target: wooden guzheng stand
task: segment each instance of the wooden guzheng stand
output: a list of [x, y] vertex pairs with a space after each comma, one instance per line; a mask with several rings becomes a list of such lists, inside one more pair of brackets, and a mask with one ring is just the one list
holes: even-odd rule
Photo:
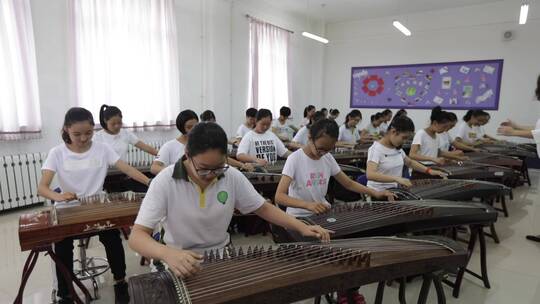
[[[169, 271], [144, 274], [130, 278], [129, 289], [132, 303], [137, 304], [191, 304], [289, 303], [331, 292], [344, 290], [375, 282], [379, 282], [412, 275], [424, 275], [443, 269], [454, 269], [466, 264], [467, 254], [459, 245], [445, 238], [415, 238], [411, 239], [393, 238], [367, 238], [332, 241], [328, 244], [312, 243], [283, 244], [276, 247], [256, 247], [245, 250], [232, 248], [226, 249], [224, 253], [212, 251], [205, 253], [201, 271], [192, 277], [185, 279], [178, 278]], [[429, 287], [429, 283], [423, 289], [419, 303], [425, 303]], [[382, 294], [378, 295], [377, 303], [382, 302]]]
[[[22, 303], [24, 288], [41, 252], [48, 254], [63, 272], [65, 277], [69, 277], [84, 292], [87, 302], [91, 299], [90, 293], [79, 280], [69, 273], [66, 267], [59, 261], [52, 248], [53, 243], [57, 242], [69, 237], [82, 237], [106, 230], [129, 228], [135, 221], [144, 194], [129, 192], [100, 195], [79, 199], [79, 203], [69, 203], [61, 207], [56, 205], [42, 211], [21, 215], [19, 221], [19, 240], [22, 251], [31, 250], [24, 266], [20, 288], [14, 303]], [[72, 284], [68, 284], [75, 302], [82, 304], [82, 300], [75, 293]]]

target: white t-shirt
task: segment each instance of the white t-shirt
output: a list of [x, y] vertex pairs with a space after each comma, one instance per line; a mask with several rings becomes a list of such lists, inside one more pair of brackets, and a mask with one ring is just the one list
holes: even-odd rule
[[535, 142], [537, 147], [537, 154], [539, 158], [540, 156], [540, 119], [539, 119], [536, 124], [535, 128], [536, 129], [531, 131]]
[[346, 142], [356, 144], [360, 139], [360, 134], [355, 126], [353, 129], [351, 129], [347, 128], [345, 124], [344, 124], [340, 126], [339, 131], [339, 136], [338, 141]]
[[305, 126], [309, 125], [310, 121], [310, 119], [306, 117], [304, 117], [301, 122], [301, 126]]
[[469, 127], [469, 126], [466, 122], [462, 122], [458, 127], [455, 136], [457, 138], [461, 138], [464, 142], [469, 143], [473, 143], [482, 138], [483, 136], [481, 133], [481, 129], [477, 126]]
[[272, 124], [272, 128], [276, 128], [278, 136], [285, 138], [290, 141], [292, 140], [294, 135], [294, 130], [287, 124], [287, 120], [284, 125], [277, 119], [275, 120], [274, 120]]
[[[292, 181], [287, 192], [289, 196], [309, 202], [324, 203], [330, 206], [325, 198], [328, 188], [329, 178], [338, 174], [341, 170], [338, 164], [332, 155], [328, 153], [323, 156], [318, 160], [314, 160], [308, 157], [301, 148], [289, 156], [284, 166], [282, 174], [290, 177]], [[298, 208], [288, 207], [286, 212], [297, 217], [309, 216], [313, 214], [306, 209]]]
[[108, 167], [114, 165], [120, 158], [118, 154], [108, 145], [100, 142], [92, 142], [90, 149], [83, 153], [76, 153], [68, 149], [66, 144], [61, 144], [51, 149], [48, 154], [47, 158], [42, 167], [43, 170], [49, 170], [55, 172], [58, 178], [59, 185], [62, 191], [75, 193], [79, 197], [83, 197], [97, 194], [102, 192], [105, 178], [107, 174]]
[[375, 127], [372, 123], [369, 123], [365, 130], [371, 135], [374, 136], [378, 136], [380, 132], [380, 125], [379, 127]]
[[[412, 145], [419, 145], [419, 152], [421, 155], [435, 158], [438, 156], [439, 144], [438, 140], [436, 135], [433, 139], [424, 129], [420, 129], [415, 135], [412, 142]], [[434, 164], [430, 161], [422, 161], [422, 163], [427, 164]]]
[[129, 144], [134, 145], [140, 140], [133, 132], [122, 129], [121, 128], [119, 133], [114, 135], [108, 133], [104, 130], [99, 131], [94, 135], [93, 140], [97, 142], [101, 142], [110, 145], [120, 157], [122, 160], [127, 161], [128, 152]]
[[[406, 156], [405, 152], [403, 150], [391, 149], [384, 146], [378, 142], [374, 142], [372, 146], [368, 150], [368, 162], [370, 161], [378, 164], [377, 172], [385, 175], [401, 177], [403, 173], [404, 160]], [[382, 191], [390, 188], [397, 187], [397, 183], [384, 183], [368, 180], [367, 186], [378, 191]]]
[[185, 149], [185, 145], [181, 143], [176, 139], [174, 139], [167, 142], [161, 147], [155, 160], [163, 163], [165, 167], [175, 163], [184, 155]]
[[309, 136], [309, 129], [305, 126], [304, 126], [297, 132], [298, 133], [294, 136], [293, 141], [298, 143], [302, 145], [307, 145], [309, 139], [308, 134]]
[[235, 208], [244, 214], [255, 211], [264, 204], [265, 199], [259, 195], [247, 178], [235, 168], [229, 168], [223, 176], [210, 185], [202, 193], [196, 184], [190, 181], [182, 162], [179, 162], [164, 169], [154, 178], [142, 203], [135, 223], [153, 230], [162, 219], [166, 230], [164, 241], [167, 245], [180, 249], [193, 250], [199, 253], [212, 248], [221, 248], [227, 245], [230, 239], [227, 230]]
[[248, 128], [245, 124], [241, 124], [238, 128], [236, 134], [236, 138], [241, 138], [245, 136], [248, 132], [252, 131], [252, 129]]
[[450, 147], [454, 139], [451, 136], [448, 132], [442, 132], [444, 133], [439, 133], [437, 134], [437, 138], [439, 150], [444, 151], [449, 151], [450, 149]]
[[279, 156], [283, 157], [288, 151], [281, 140], [272, 132], [268, 131], [262, 134], [260, 134], [254, 131], [249, 131], [242, 139], [238, 146], [237, 155], [242, 154], [246, 154], [254, 156], [259, 159], [264, 159], [270, 163], [274, 163], [277, 161], [277, 157]]

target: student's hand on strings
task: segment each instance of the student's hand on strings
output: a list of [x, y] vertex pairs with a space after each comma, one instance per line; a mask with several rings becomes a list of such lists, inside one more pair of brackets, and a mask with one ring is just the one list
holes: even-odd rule
[[268, 161], [264, 159], [257, 159], [256, 162], [258, 165], [263, 166], [264, 166], [268, 165]]
[[175, 274], [177, 276], [181, 278], [186, 278], [195, 275], [201, 268], [200, 263], [202, 262], [203, 256], [192, 251], [186, 250], [180, 250], [173, 248], [169, 247], [165, 247], [165, 252], [162, 260], [166, 262], [169, 267]]
[[243, 170], [247, 172], [252, 172], [256, 169], [255, 168], [252, 164], [248, 163], [244, 163], [241, 168]]
[[444, 165], [446, 163], [446, 159], [442, 157], [438, 157], [434, 159], [434, 162], [438, 165]]
[[411, 187], [412, 185], [411, 181], [409, 179], [401, 177], [397, 177], [395, 180], [398, 184], [407, 188]]
[[444, 179], [448, 179], [447, 178], [449, 174], [446, 172], [441, 171], [437, 170], [430, 170], [429, 174], [432, 176], [436, 176], [440, 177]]
[[56, 200], [60, 202], [68, 201], [72, 201], [77, 199], [77, 195], [75, 193], [69, 192], [66, 192], [59, 194], [59, 199]]
[[397, 197], [395, 194], [387, 190], [383, 191], [378, 191], [375, 197], [379, 199], [385, 199], [389, 201], [393, 201], [398, 198]]
[[313, 237], [317, 238], [323, 242], [329, 242], [330, 240], [330, 234], [334, 234], [334, 231], [325, 229], [318, 225], [304, 225], [304, 226], [300, 232], [304, 237]]
[[330, 206], [324, 203], [318, 202], [306, 202], [305, 206], [305, 210], [306, 209], [316, 214], [320, 214], [325, 213], [330, 210]]

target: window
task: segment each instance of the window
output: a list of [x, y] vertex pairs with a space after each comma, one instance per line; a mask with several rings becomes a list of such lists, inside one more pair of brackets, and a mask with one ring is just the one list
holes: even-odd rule
[[279, 115], [279, 109], [283, 106], [289, 106], [288, 69], [288, 49], [290, 32], [275, 26], [250, 17], [250, 47], [249, 78], [248, 107], [263, 108], [270, 109], [275, 117]]
[[85, 0], [73, 0], [70, 11], [72, 15], [77, 105], [91, 110], [97, 119], [100, 106], [106, 104], [119, 107], [123, 113], [124, 127], [149, 128], [175, 125], [174, 121], [180, 109], [179, 92], [178, 58], [176, 26], [173, 0], [141, 0], [119, 1]]
[[41, 134], [41, 125], [38, 84], [34, 40], [29, 0], [0, 0], [0, 140], [9, 140], [39, 138]]

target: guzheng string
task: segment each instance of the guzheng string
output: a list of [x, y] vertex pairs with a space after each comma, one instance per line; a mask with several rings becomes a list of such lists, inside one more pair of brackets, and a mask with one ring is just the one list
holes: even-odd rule
[[188, 279], [184, 282], [189, 291], [192, 300], [209, 297], [232, 288], [239, 288], [243, 286], [247, 286], [279, 277], [284, 276], [334, 263], [348, 261], [356, 259], [358, 263], [360, 257], [368, 254], [362, 251], [349, 249], [336, 251], [331, 249], [327, 251], [322, 246], [314, 246], [307, 248], [297, 245], [284, 255], [278, 255], [278, 258], [269, 257], [264, 251], [260, 252], [258, 257], [251, 259], [246, 259], [246, 264], [243, 260], [236, 259], [234, 265], [234, 271], [229, 267], [222, 265], [220, 270], [213, 268], [209, 265], [204, 268], [206, 271], [200, 273], [192, 279]]
[[[310, 217], [313, 221], [327, 229], [334, 230], [340, 230], [387, 219], [407, 215], [416, 215], [427, 214], [427, 211], [431, 209], [431, 206], [416, 206], [408, 204], [403, 204], [395, 202], [381, 202], [379, 203], [374, 202], [370, 203], [349, 203], [340, 210], [337, 206], [335, 211]], [[335, 213], [339, 219], [332, 223], [327, 220]], [[364, 218], [359, 218], [360, 215]]]

